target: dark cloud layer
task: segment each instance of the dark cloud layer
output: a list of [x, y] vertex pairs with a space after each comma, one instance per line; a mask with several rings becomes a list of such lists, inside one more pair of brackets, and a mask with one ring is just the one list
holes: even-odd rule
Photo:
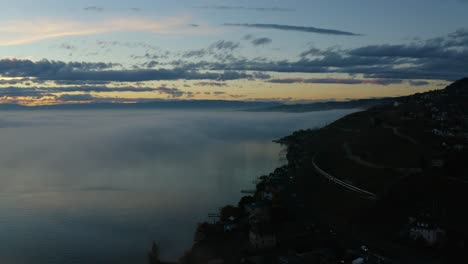
[[121, 92], [158, 92], [160, 93], [175, 94], [176, 90], [172, 88], [170, 93], [169, 92], [168, 88], [162, 87], [155, 88], [145, 87], [133, 87], [133, 86], [114, 88], [116, 87], [96, 86], [59, 86], [55, 87], [12, 87], [0, 88], [0, 96], [41, 96], [50, 95], [54, 93], [69, 93], [73, 92], [86, 93]]
[[288, 31], [298, 31], [302, 32], [322, 34], [333, 35], [356, 36], [361, 36], [361, 34], [352, 33], [352, 32], [338, 30], [332, 29], [327, 29], [314, 27], [298, 26], [287, 25], [275, 24], [258, 24], [238, 23], [226, 23], [223, 25], [228, 26], [245, 27], [249, 28], [272, 29]]
[[[13, 60], [8, 59], [4, 60], [0, 60], [0, 75], [4, 77], [33, 77], [40, 81], [48, 80], [53, 81], [93, 81], [104, 82], [108, 81], [123, 82], [130, 82], [160, 80], [172, 80], [187, 79], [200, 80], [204, 79], [219, 80], [229, 80], [255, 78], [255, 76], [249, 73], [233, 71], [225, 71], [216, 73], [210, 72], [200, 72], [190, 69], [185, 68], [167, 69], [148, 69], [126, 70], [114, 70], [110, 68], [116, 64], [102, 63], [93, 63], [73, 62], [67, 63], [63, 62], [42, 60], [42, 61], [35, 62], [28, 60]], [[217, 43], [216, 48], [232, 50], [235, 46], [228, 42]]]
[[[133, 86], [117, 88], [101, 86], [77, 86], [75, 87], [9, 87], [0, 89], [0, 97], [16, 98], [21, 97], [34, 98], [38, 99], [46, 97], [51, 97], [58, 101], [82, 101], [105, 102], [110, 102], [119, 101], [119, 98], [111, 97], [95, 97], [92, 93], [121, 92], [133, 92], [137, 93], [146, 92], [153, 92], [165, 96], [170, 99], [179, 98], [184, 96], [189, 98], [194, 96], [192, 91], [183, 91], [177, 88], [171, 88], [163, 86], [154, 88], [146, 87], [131, 87]], [[133, 99], [140, 102], [146, 101], [149, 99]]]
[[[420, 80], [427, 79], [452, 81], [464, 77], [468, 72], [468, 30], [462, 29], [445, 36], [404, 44], [393, 44], [371, 45], [350, 49], [332, 48], [323, 50], [313, 47], [298, 54], [298, 60], [274, 60], [260, 57], [248, 59], [237, 54], [240, 43], [226, 40], [220, 40], [203, 49], [188, 51], [179, 55], [181, 59], [159, 63], [149, 52], [143, 57], [149, 60], [142, 64], [145, 68], [122, 69], [122, 65], [111, 63], [64, 62], [43, 60], [39, 61], [8, 59], [0, 60], [0, 76], [19, 78], [14, 80], [3, 80], [0, 84], [12, 84], [31, 82], [39, 83], [47, 81], [53, 81], [59, 85], [103, 85], [112, 82], [130, 82], [168, 80], [199, 80], [218, 81], [244, 79], [270, 79], [270, 72], [295, 73], [336, 73], [362, 76], [369, 79], [394, 80]], [[251, 41], [253, 45], [265, 45], [272, 41], [268, 38], [255, 38], [250, 35], [244, 39]], [[410, 85], [426, 85], [422, 81]], [[158, 66], [170, 66], [167, 68], [152, 69]]]
[[321, 50], [313, 47], [299, 54], [299, 59], [295, 61], [287, 60], [278, 60], [258, 59], [232, 58], [226, 62], [214, 62], [202, 61], [195, 63], [185, 63], [184, 67], [191, 68], [217, 70], [242, 71], [301, 73], [343, 73], [353, 75], [362, 75], [367, 78], [380, 79], [431, 79], [452, 81], [464, 77], [468, 72], [468, 30], [463, 29], [445, 36], [407, 44], [389, 45], [371, 45], [347, 50], [336, 48]]

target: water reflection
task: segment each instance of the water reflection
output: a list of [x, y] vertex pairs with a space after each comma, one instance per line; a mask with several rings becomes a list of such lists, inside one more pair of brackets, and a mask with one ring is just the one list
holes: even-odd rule
[[146, 250], [153, 238], [159, 241], [164, 258], [174, 258], [190, 247], [196, 222], [206, 220], [206, 214], [225, 204], [236, 202], [240, 195], [239, 190], [250, 187], [255, 177], [268, 173], [279, 164], [280, 147], [270, 141], [298, 129], [324, 125], [351, 111], [333, 111], [299, 114], [271, 113], [153, 111], [52, 111], [22, 112], [3, 112], [0, 125], [0, 263], [10, 264], [33, 263], [145, 263]]

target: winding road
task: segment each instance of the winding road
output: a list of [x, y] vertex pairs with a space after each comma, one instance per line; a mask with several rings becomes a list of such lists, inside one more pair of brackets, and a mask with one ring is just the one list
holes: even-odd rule
[[417, 145], [419, 144], [420, 143], [411, 137], [403, 134], [398, 130], [398, 127], [391, 126], [387, 125], [383, 125], [382, 127], [388, 129], [392, 129], [394, 135], [410, 142], [416, 145]]

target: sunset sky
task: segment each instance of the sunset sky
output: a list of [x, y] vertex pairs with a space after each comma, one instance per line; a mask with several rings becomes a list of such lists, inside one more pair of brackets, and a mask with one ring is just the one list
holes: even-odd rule
[[0, 102], [30, 105], [66, 103], [109, 102], [138, 102], [159, 99], [184, 100], [208, 99], [300, 102], [322, 100], [337, 100], [404, 95], [444, 87], [448, 82], [468, 76], [468, 0], [292, 0], [288, 1], [262, 0], [251, 1], [237, 0], [164, 1], [152, 0], [76, 0], [72, 1], [36, 0], [0, 1]]

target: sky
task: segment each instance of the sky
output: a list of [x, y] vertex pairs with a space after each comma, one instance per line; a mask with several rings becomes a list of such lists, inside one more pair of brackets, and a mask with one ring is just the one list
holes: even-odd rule
[[164, 1], [152, 0], [82, 0], [68, 1], [2, 0], [0, 6], [0, 103], [14, 103], [27, 105], [102, 102], [132, 103], [155, 100], [226, 100], [298, 102], [396, 96], [442, 88], [450, 82], [468, 76], [468, 0], [314, 0], [259, 0], [251, 1], [237, 0]]

